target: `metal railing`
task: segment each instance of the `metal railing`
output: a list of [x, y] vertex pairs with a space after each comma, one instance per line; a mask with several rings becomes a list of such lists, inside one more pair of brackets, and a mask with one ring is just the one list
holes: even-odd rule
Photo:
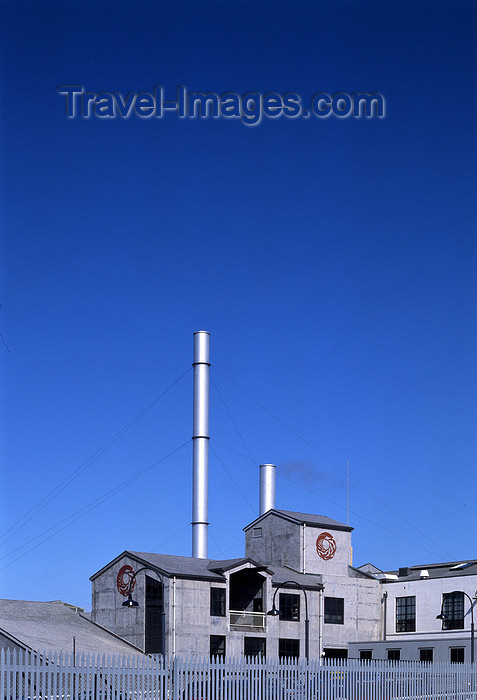
[[258, 612], [240, 611], [230, 610], [229, 615], [230, 625], [232, 626], [250, 628], [256, 628], [265, 629], [266, 614], [262, 612]]

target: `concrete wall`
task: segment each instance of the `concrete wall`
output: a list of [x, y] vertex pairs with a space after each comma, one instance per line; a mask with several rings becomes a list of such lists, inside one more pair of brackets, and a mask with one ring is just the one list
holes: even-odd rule
[[210, 615], [210, 587], [219, 588], [226, 587], [218, 583], [212, 583], [208, 581], [202, 581], [182, 579], [176, 579], [175, 586], [175, 614], [169, 608], [170, 630], [170, 644], [175, 646], [175, 653], [180, 654], [195, 654], [208, 656], [209, 652], [210, 635], [227, 635], [228, 617], [214, 617]]
[[[301, 553], [302, 551], [301, 526], [270, 513], [268, 516], [258, 523], [256, 528], [252, 527], [245, 534], [245, 556], [264, 564], [275, 564], [281, 566], [288, 566], [298, 571], [302, 571]], [[261, 527], [261, 537], [254, 537], [254, 531]]]
[[[351, 564], [351, 533], [346, 531], [336, 530], [329, 528], [320, 528], [307, 525], [301, 526], [304, 534], [304, 539], [305, 545], [301, 563], [307, 573], [338, 576], [349, 576], [348, 568]], [[317, 551], [317, 541], [324, 538], [326, 547], [330, 535], [336, 548], [333, 555], [330, 559], [323, 558]], [[328, 552], [334, 551], [328, 547]], [[327, 556], [326, 551], [324, 556]]]
[[[117, 575], [122, 566], [126, 564], [130, 565], [134, 571], [137, 567], [137, 562], [125, 557], [92, 582], [92, 607], [91, 618], [93, 622], [99, 624], [144, 650], [145, 618], [145, 608], [144, 604], [145, 592], [145, 575], [137, 577], [132, 597], [139, 602], [139, 608], [123, 608], [122, 603], [127, 599], [117, 591]], [[167, 580], [164, 595], [167, 597]], [[152, 572], [151, 577], [156, 578]]]
[[[270, 514], [253, 527], [246, 531], [246, 556], [251, 558], [258, 562], [273, 565], [288, 566], [303, 573], [322, 574], [328, 574], [342, 576], [348, 576], [348, 568], [351, 564], [351, 536], [350, 532], [295, 523], [274, 514]], [[321, 557], [317, 550], [317, 542], [319, 538], [324, 538], [326, 547], [330, 553], [332, 547], [334, 552], [332, 557], [327, 558], [327, 551]], [[259, 528], [261, 532], [261, 537], [253, 536]]]
[[381, 599], [382, 592], [380, 583], [371, 579], [323, 575], [324, 588], [323, 597], [344, 598], [344, 624], [323, 623], [323, 641], [324, 647], [337, 648], [346, 648], [349, 641], [364, 640], [376, 640], [380, 638], [380, 632], [382, 624]]

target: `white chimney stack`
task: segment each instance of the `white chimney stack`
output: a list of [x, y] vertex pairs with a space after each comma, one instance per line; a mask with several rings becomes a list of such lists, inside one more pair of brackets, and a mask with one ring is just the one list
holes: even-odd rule
[[194, 332], [194, 363], [193, 422], [193, 491], [192, 514], [192, 558], [208, 558], [208, 457], [209, 425], [209, 342], [210, 334], [205, 331]]
[[272, 464], [260, 465], [260, 494], [259, 515], [262, 515], [271, 509], [275, 508], [276, 476], [276, 466]]

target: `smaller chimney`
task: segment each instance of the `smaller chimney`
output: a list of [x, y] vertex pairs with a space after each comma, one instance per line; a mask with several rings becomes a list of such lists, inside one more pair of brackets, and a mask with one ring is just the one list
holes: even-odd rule
[[260, 465], [260, 494], [259, 515], [262, 515], [271, 509], [275, 508], [276, 476], [276, 466], [272, 464]]

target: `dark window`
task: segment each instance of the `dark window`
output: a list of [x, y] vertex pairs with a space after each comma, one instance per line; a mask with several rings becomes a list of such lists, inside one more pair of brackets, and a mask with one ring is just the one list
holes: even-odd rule
[[252, 612], [263, 612], [263, 603], [262, 594], [261, 592], [253, 599], [252, 604]]
[[360, 650], [360, 660], [371, 660], [372, 658], [372, 650]]
[[215, 635], [210, 635], [210, 657], [225, 656], [226, 650], [226, 640], [225, 636]]
[[442, 630], [464, 629], [464, 593], [458, 591], [456, 592], [443, 594], [442, 612], [446, 618], [442, 620]]
[[300, 645], [299, 640], [295, 639], [279, 639], [279, 658], [299, 658], [299, 649]]
[[161, 582], [146, 576], [145, 626], [145, 654], [163, 654], [163, 588]]
[[226, 589], [222, 588], [210, 588], [210, 616], [226, 616]]
[[388, 649], [387, 652], [387, 657], [389, 661], [399, 661], [400, 659], [400, 649]]
[[279, 593], [279, 607], [280, 619], [283, 620], [299, 621], [300, 617], [300, 599], [299, 595], [286, 593]]
[[264, 658], [266, 654], [266, 639], [261, 637], [244, 637], [244, 656], [258, 656]]
[[464, 663], [465, 657], [465, 651], [463, 647], [459, 647], [457, 648], [451, 648], [450, 651], [450, 659], [451, 663]]
[[348, 650], [341, 648], [333, 648], [325, 647], [323, 651], [325, 658], [336, 659], [348, 659]]
[[420, 651], [420, 661], [423, 662], [432, 663], [433, 661], [433, 648], [421, 648]]
[[326, 597], [324, 599], [324, 622], [332, 624], [344, 624], [344, 598]]
[[416, 616], [416, 600], [415, 596], [410, 596], [406, 597], [402, 597], [396, 598], [396, 632], [413, 632], [416, 628], [415, 620]]

